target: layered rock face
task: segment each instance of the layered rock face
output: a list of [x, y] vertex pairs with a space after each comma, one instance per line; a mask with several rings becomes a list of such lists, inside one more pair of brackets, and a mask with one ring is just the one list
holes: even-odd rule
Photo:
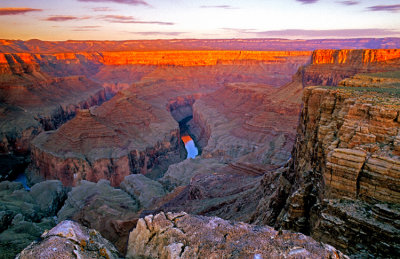
[[366, 73], [386, 71], [395, 71], [400, 69], [400, 49], [366, 49], [364, 50], [315, 50], [312, 55], [311, 65], [306, 67], [303, 76], [303, 83], [308, 86], [315, 85], [337, 85], [342, 80], [359, 73]]
[[[91, 106], [99, 104], [106, 100], [106, 95], [103, 87], [83, 76], [65, 77], [56, 78], [50, 76], [42, 71], [39, 64], [33, 59], [31, 54], [0, 54], [0, 143], [1, 163], [7, 164], [1, 171], [0, 179], [7, 179], [15, 168], [6, 160], [25, 160], [30, 150], [30, 141], [38, 134], [43, 131], [56, 128], [75, 115], [76, 109], [81, 108], [87, 108]], [[17, 164], [23, 164], [23, 161]]]
[[87, 228], [75, 222], [66, 220], [60, 223], [49, 231], [47, 231], [41, 235], [41, 240], [34, 242], [24, 249], [21, 253], [17, 255], [16, 259], [43, 258], [103, 258], [108, 259], [115, 258], [120, 258], [117, 250], [110, 242], [102, 237], [96, 230]]
[[293, 157], [288, 169], [279, 176], [278, 187], [275, 192], [267, 191], [272, 183], [265, 175], [264, 185], [266, 197], [259, 207], [262, 212], [258, 219], [266, 223], [308, 233], [317, 238], [351, 254], [383, 256], [399, 256], [400, 250], [398, 243], [400, 231], [397, 221], [399, 216], [400, 188], [399, 172], [400, 159], [397, 146], [400, 126], [398, 119], [400, 108], [398, 96], [399, 79], [398, 72], [356, 76], [340, 83], [346, 87], [333, 88], [329, 87], [309, 87], [305, 89], [303, 97], [304, 105], [300, 120], [297, 139], [292, 153]]
[[[33, 141], [32, 155], [36, 169], [47, 179], [61, 179], [66, 185], [74, 185], [81, 179], [95, 181], [108, 178], [113, 186], [118, 186], [125, 176], [132, 173], [141, 173], [153, 178], [161, 177], [166, 171], [169, 165], [180, 160], [179, 130], [177, 121], [193, 115], [192, 107], [196, 99], [223, 87], [227, 82], [244, 81], [243, 85], [235, 87], [247, 88], [247, 81], [262, 84], [254, 87], [256, 91], [250, 91], [250, 95], [256, 95], [258, 91], [265, 91], [264, 95], [260, 95], [259, 105], [269, 92], [277, 92], [274, 88], [264, 84], [273, 81], [278, 85], [290, 81], [289, 73], [309, 58], [302, 52], [209, 52], [196, 52], [161, 52], [150, 55], [143, 61], [166, 62], [177, 66], [159, 66], [143, 76], [139, 82], [120, 92], [108, 102], [97, 108], [82, 112], [55, 132], [47, 132], [42, 134]], [[122, 57], [114, 53], [116, 59], [127, 64], [140, 62], [138, 53], [129, 53]], [[204, 65], [218, 63], [220, 58], [227, 60], [229, 64]], [[235, 90], [228, 89], [217, 94], [221, 96], [228, 92], [234, 93]], [[239, 112], [244, 113], [254, 107], [245, 106]], [[280, 68], [284, 69], [277, 74], [269, 74], [270, 70], [276, 71]], [[203, 127], [199, 124], [192, 123], [195, 128]], [[222, 113], [229, 113], [225, 109]], [[205, 136], [204, 146], [207, 140]], [[163, 59], [163, 55], [168, 55]]]
[[72, 53], [80, 51], [88, 52], [109, 51], [148, 51], [171, 50], [239, 50], [243, 49], [250, 50], [278, 51], [287, 50], [300, 50], [311, 51], [317, 49], [377, 49], [400, 48], [400, 40], [397, 38], [362, 38], [358, 39], [328, 39], [306, 40], [268, 39], [183, 39], [161, 40], [140, 40], [118, 41], [73, 41], [75, 40], [51, 42], [53, 41], [43, 41], [35, 39], [26, 41], [16, 40], [0, 40], [0, 52], [7, 53], [21, 53], [25, 52], [32, 53]]
[[262, 227], [241, 223], [234, 223], [215, 217], [194, 216], [183, 213], [161, 213], [154, 216], [149, 215], [139, 220], [137, 225], [130, 235], [128, 245], [127, 258], [149, 257], [156, 258], [276, 258], [349, 258], [331, 246], [320, 243], [302, 234], [296, 234], [285, 231], [279, 232], [270, 227]]
[[101, 179], [109, 179], [113, 186], [118, 186], [125, 176], [134, 173], [141, 173], [145, 174], [158, 164], [158, 160], [166, 159], [179, 160], [179, 155], [177, 151], [179, 147], [179, 127], [168, 111], [156, 108], [142, 101], [127, 93], [121, 92], [102, 106], [89, 110], [83, 110], [73, 119], [65, 124], [57, 131], [43, 133], [33, 141], [32, 158], [41, 175], [47, 178], [57, 178], [67, 185], [74, 185], [80, 180], [84, 179], [96, 182]]

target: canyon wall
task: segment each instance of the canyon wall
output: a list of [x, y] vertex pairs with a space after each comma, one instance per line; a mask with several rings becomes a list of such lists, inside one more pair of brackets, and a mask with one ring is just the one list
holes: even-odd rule
[[[303, 99], [304, 105], [301, 115], [291, 161], [287, 164], [287, 168], [279, 173], [264, 175], [263, 186], [264, 199], [259, 203], [257, 220], [264, 223], [309, 234], [315, 238], [333, 245], [349, 254], [357, 254], [363, 256], [399, 256], [400, 248], [397, 241], [400, 236], [399, 226], [397, 222], [400, 214], [399, 206], [400, 198], [400, 161], [398, 145], [400, 104], [398, 97], [398, 87], [400, 83], [397, 72], [388, 72], [350, 78], [340, 83], [341, 87], [308, 87], [304, 89]], [[270, 190], [273, 184], [277, 185], [276, 190]]]
[[359, 73], [365, 73], [400, 70], [400, 65], [399, 61], [400, 57], [400, 49], [366, 49], [364, 50], [317, 50], [313, 52], [310, 66], [308, 66], [304, 69], [303, 80], [303, 84], [307, 86], [316, 85], [337, 85], [342, 80]]
[[298, 50], [311, 51], [317, 49], [377, 49], [400, 48], [400, 42], [399, 38], [374, 38], [330, 39], [297, 40], [279, 39], [267, 39], [255, 38], [253, 39], [193, 39], [149, 40], [111, 41], [78, 41], [74, 40], [62, 41], [43, 41], [35, 39], [26, 41], [16, 40], [0, 40], [0, 52], [5, 53], [38, 53], [42, 54], [49, 53], [65, 53], [109, 51], [149, 51], [172, 50], [238, 50], [267, 51]]
[[[32, 72], [36, 70], [40, 67], [47, 72], [52, 71], [48, 66], [61, 65], [72, 67], [79, 65], [84, 71], [90, 72], [90, 68], [94, 69], [100, 65], [162, 65], [185, 66], [205, 66], [243, 61], [252, 62], [258, 61], [273, 62], [285, 61], [285, 57], [300, 57], [305, 56], [307, 57], [311, 55], [311, 51], [155, 51], [151, 52], [139, 51], [126, 51], [122, 52], [84, 52], [66, 53], [44, 54], [16, 53], [0, 53], [0, 68], [2, 73], [12, 73]], [[70, 68], [66, 67], [64, 73], [69, 72]]]
[[[44, 133], [35, 140], [32, 155], [34, 162], [34, 171], [49, 179], [61, 179], [65, 184], [72, 185], [83, 179], [94, 181], [104, 178], [110, 180], [113, 186], [118, 186], [125, 176], [132, 173], [142, 173], [152, 178], [160, 177], [166, 171], [169, 164], [178, 162], [180, 150], [178, 121], [192, 115], [192, 107], [197, 100], [206, 95], [210, 94], [232, 82], [242, 82], [242, 89], [260, 84], [254, 92], [266, 90], [258, 99], [257, 104], [261, 104], [269, 93], [278, 91], [272, 86], [266, 85], [265, 82], [271, 82], [278, 86], [290, 81], [292, 71], [296, 71], [297, 67], [308, 62], [310, 52], [260, 52], [222, 51], [218, 52], [182, 51], [180, 52], [140, 52], [112, 53], [90, 56], [98, 58], [108, 63], [100, 68], [99, 76], [95, 75], [93, 80], [113, 80], [117, 74], [124, 76], [137, 68], [144, 73], [138, 81], [118, 89], [120, 92], [109, 101], [98, 108], [83, 112], [55, 132]], [[202, 129], [202, 123], [195, 114], [193, 129]], [[240, 113], [256, 109], [256, 103], [251, 107], [244, 105]], [[227, 93], [233, 96], [236, 91], [217, 92], [220, 99]], [[75, 60], [78, 54], [70, 56], [61, 56], [64, 63], [69, 58]], [[200, 141], [205, 146], [208, 140], [207, 136]], [[235, 158], [250, 151], [247, 150], [232, 157]], [[144, 66], [149, 66], [149, 71], [141, 70]], [[219, 101], [216, 99], [210, 100], [210, 105]], [[278, 164], [282, 163], [284, 159], [279, 159]], [[291, 131], [294, 139], [294, 127]], [[88, 128], [92, 123], [95, 127]], [[115, 116], [115, 121], [109, 118]], [[224, 114], [229, 113], [225, 108]], [[244, 143], [245, 139], [237, 143]], [[244, 132], [238, 134], [248, 134]]]

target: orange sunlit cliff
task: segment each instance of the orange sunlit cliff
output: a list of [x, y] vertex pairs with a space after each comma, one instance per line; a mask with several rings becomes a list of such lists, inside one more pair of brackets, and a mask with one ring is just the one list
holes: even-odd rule
[[364, 64], [383, 62], [392, 60], [400, 58], [400, 49], [366, 49], [364, 50], [317, 50], [313, 52], [312, 59], [312, 64], [349, 64], [360, 63], [360, 60]]

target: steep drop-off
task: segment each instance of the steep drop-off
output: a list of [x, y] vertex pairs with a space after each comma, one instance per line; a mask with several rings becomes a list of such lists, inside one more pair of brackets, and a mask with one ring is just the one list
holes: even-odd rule
[[[22, 54], [18, 56], [14, 55], [10, 55], [5, 58], [0, 60], [0, 119], [0, 146], [1, 160], [29, 160], [28, 156], [30, 149], [30, 141], [38, 134], [43, 131], [56, 128], [75, 115], [76, 109], [83, 108], [87, 108], [91, 106], [100, 104], [106, 100], [106, 94], [103, 87], [84, 76], [52, 77], [42, 72], [38, 64], [33, 62], [29, 59], [30, 55], [25, 56]], [[7, 162], [1, 163], [5, 165], [2, 169], [0, 179], [7, 178], [14, 173], [15, 167]]]
[[[400, 237], [399, 224], [400, 181], [399, 132], [400, 128], [399, 119], [400, 108], [399, 97], [400, 80], [397, 72], [370, 74], [344, 80], [341, 87], [311, 87], [305, 88], [303, 97], [304, 105], [301, 115], [296, 141], [288, 168], [279, 175], [265, 175], [263, 182], [265, 196], [259, 205], [257, 221], [306, 233], [321, 241], [329, 243], [349, 254], [399, 257], [400, 253], [398, 241]], [[269, 190], [272, 184], [279, 184], [274, 191]]]
[[[164, 174], [169, 164], [178, 162], [181, 147], [177, 122], [192, 115], [191, 108], [196, 99], [222, 88], [229, 82], [243, 82], [244, 89], [248, 82], [261, 83], [260, 89], [266, 88], [273, 92], [276, 88], [261, 84], [274, 81], [277, 86], [290, 80], [289, 73], [308, 61], [307, 53], [289, 52], [186, 52], [158, 52], [144, 56], [152, 69], [143, 75], [140, 81], [120, 92], [109, 101], [97, 108], [82, 113], [55, 132], [44, 133], [35, 140], [32, 155], [34, 162], [34, 169], [47, 179], [62, 179], [65, 184], [73, 185], [81, 179], [96, 181], [100, 179], [110, 179], [112, 185], [117, 186], [126, 175], [133, 173], [143, 173], [152, 178], [158, 178]], [[119, 60], [115, 66], [104, 65], [103, 69], [134, 66], [140, 61], [143, 53], [112, 53]], [[190, 126], [201, 147], [206, 145], [209, 138], [195, 135], [202, 131], [203, 125], [194, 119]], [[169, 55], [168, 66], [152, 66], [162, 60], [163, 55]], [[243, 113], [254, 107], [243, 107], [240, 112]], [[225, 64], [218, 59], [230, 61]], [[270, 74], [271, 70], [278, 73]], [[218, 94], [223, 97], [224, 92]], [[222, 113], [229, 113], [225, 109]], [[279, 68], [284, 69], [278, 72]]]

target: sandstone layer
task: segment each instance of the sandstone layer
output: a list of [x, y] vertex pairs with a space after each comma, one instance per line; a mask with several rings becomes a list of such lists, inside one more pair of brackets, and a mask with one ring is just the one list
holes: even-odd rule
[[[259, 220], [265, 223], [307, 233], [323, 242], [327, 242], [347, 253], [365, 256], [399, 256], [400, 250], [398, 242], [400, 235], [400, 229], [398, 224], [400, 195], [400, 185], [399, 172], [400, 159], [398, 151], [398, 144], [400, 103], [398, 98], [399, 80], [398, 72], [391, 72], [357, 76], [341, 82], [344, 87], [309, 87], [305, 89], [303, 97], [304, 105], [301, 115], [297, 138], [292, 154], [292, 160], [274, 183], [266, 174], [264, 178], [264, 199], [259, 205]], [[271, 184], [279, 184], [275, 191], [269, 191]]]
[[303, 84], [307, 86], [318, 85], [336, 85], [344, 79], [359, 73], [367, 73], [389, 71], [395, 71], [400, 69], [400, 49], [365, 49], [363, 50], [317, 50], [312, 53], [311, 65], [306, 67], [303, 73]]
[[214, 217], [193, 216], [182, 212], [183, 213], [161, 213], [154, 216], [149, 215], [139, 220], [137, 226], [130, 234], [128, 246], [127, 258], [149, 257], [154, 258], [318, 258], [349, 258], [333, 247], [315, 241], [311, 238], [301, 234], [297, 234], [285, 231], [279, 232], [270, 227], [262, 227], [241, 223], [235, 223]]

